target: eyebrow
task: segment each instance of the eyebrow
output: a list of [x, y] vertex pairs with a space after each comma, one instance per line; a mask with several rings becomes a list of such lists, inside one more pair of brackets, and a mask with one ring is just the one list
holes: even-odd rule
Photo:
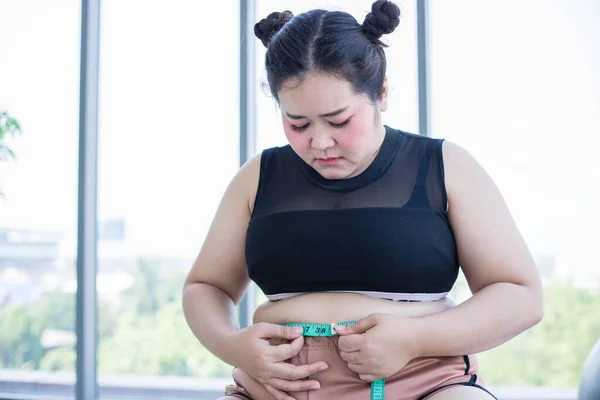
[[[319, 115], [319, 117], [330, 117], [338, 115], [342, 113], [350, 107], [348, 106], [342, 108], [335, 111]], [[306, 118], [305, 116], [297, 115], [290, 114], [286, 112], [286, 116], [291, 119], [301, 119]]]

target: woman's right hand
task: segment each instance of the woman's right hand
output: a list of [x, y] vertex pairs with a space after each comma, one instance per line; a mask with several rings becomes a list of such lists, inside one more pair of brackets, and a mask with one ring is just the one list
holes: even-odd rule
[[[285, 361], [297, 355], [303, 347], [304, 341], [302, 334], [302, 328], [296, 328], [262, 322], [250, 326], [233, 333], [228, 344], [237, 363], [237, 367], [264, 385], [267, 391], [278, 400], [295, 400], [285, 392], [314, 390], [321, 387], [317, 380], [307, 380], [303, 379], [326, 369], [328, 365], [322, 361], [304, 365], [293, 365]], [[282, 339], [287, 342], [277, 345], [272, 345], [269, 339]]]

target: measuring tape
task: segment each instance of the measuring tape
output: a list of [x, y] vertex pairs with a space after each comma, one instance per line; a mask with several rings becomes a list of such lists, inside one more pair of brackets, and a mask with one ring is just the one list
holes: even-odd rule
[[[326, 324], [304, 323], [295, 323], [283, 324], [284, 326], [297, 327], [303, 327], [303, 336], [322, 337], [339, 336], [335, 329], [335, 325], [350, 325], [356, 323], [356, 321], [346, 321], [335, 324]], [[381, 379], [371, 383], [370, 400], [384, 400], [384, 390], [385, 380]]]

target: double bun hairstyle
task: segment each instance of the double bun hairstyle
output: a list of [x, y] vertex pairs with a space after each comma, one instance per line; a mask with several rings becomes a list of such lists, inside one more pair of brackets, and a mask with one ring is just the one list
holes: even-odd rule
[[379, 99], [386, 73], [385, 45], [380, 39], [383, 35], [392, 33], [400, 23], [400, 8], [389, 0], [377, 0], [372, 5], [371, 9], [361, 25], [351, 14], [345, 12], [316, 9], [294, 16], [291, 11], [274, 12], [254, 25], [254, 33], [266, 48], [265, 65], [269, 87], [274, 99], [278, 102], [278, 93], [285, 81], [294, 78], [300, 82], [312, 72], [329, 74], [349, 82], [356, 94], [365, 94], [373, 103]]

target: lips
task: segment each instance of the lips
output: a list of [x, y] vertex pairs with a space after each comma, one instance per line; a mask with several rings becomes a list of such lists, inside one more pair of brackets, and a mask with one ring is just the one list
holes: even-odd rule
[[319, 164], [322, 165], [333, 165], [340, 161], [343, 158], [339, 157], [330, 157], [328, 158], [318, 158], [316, 159]]

